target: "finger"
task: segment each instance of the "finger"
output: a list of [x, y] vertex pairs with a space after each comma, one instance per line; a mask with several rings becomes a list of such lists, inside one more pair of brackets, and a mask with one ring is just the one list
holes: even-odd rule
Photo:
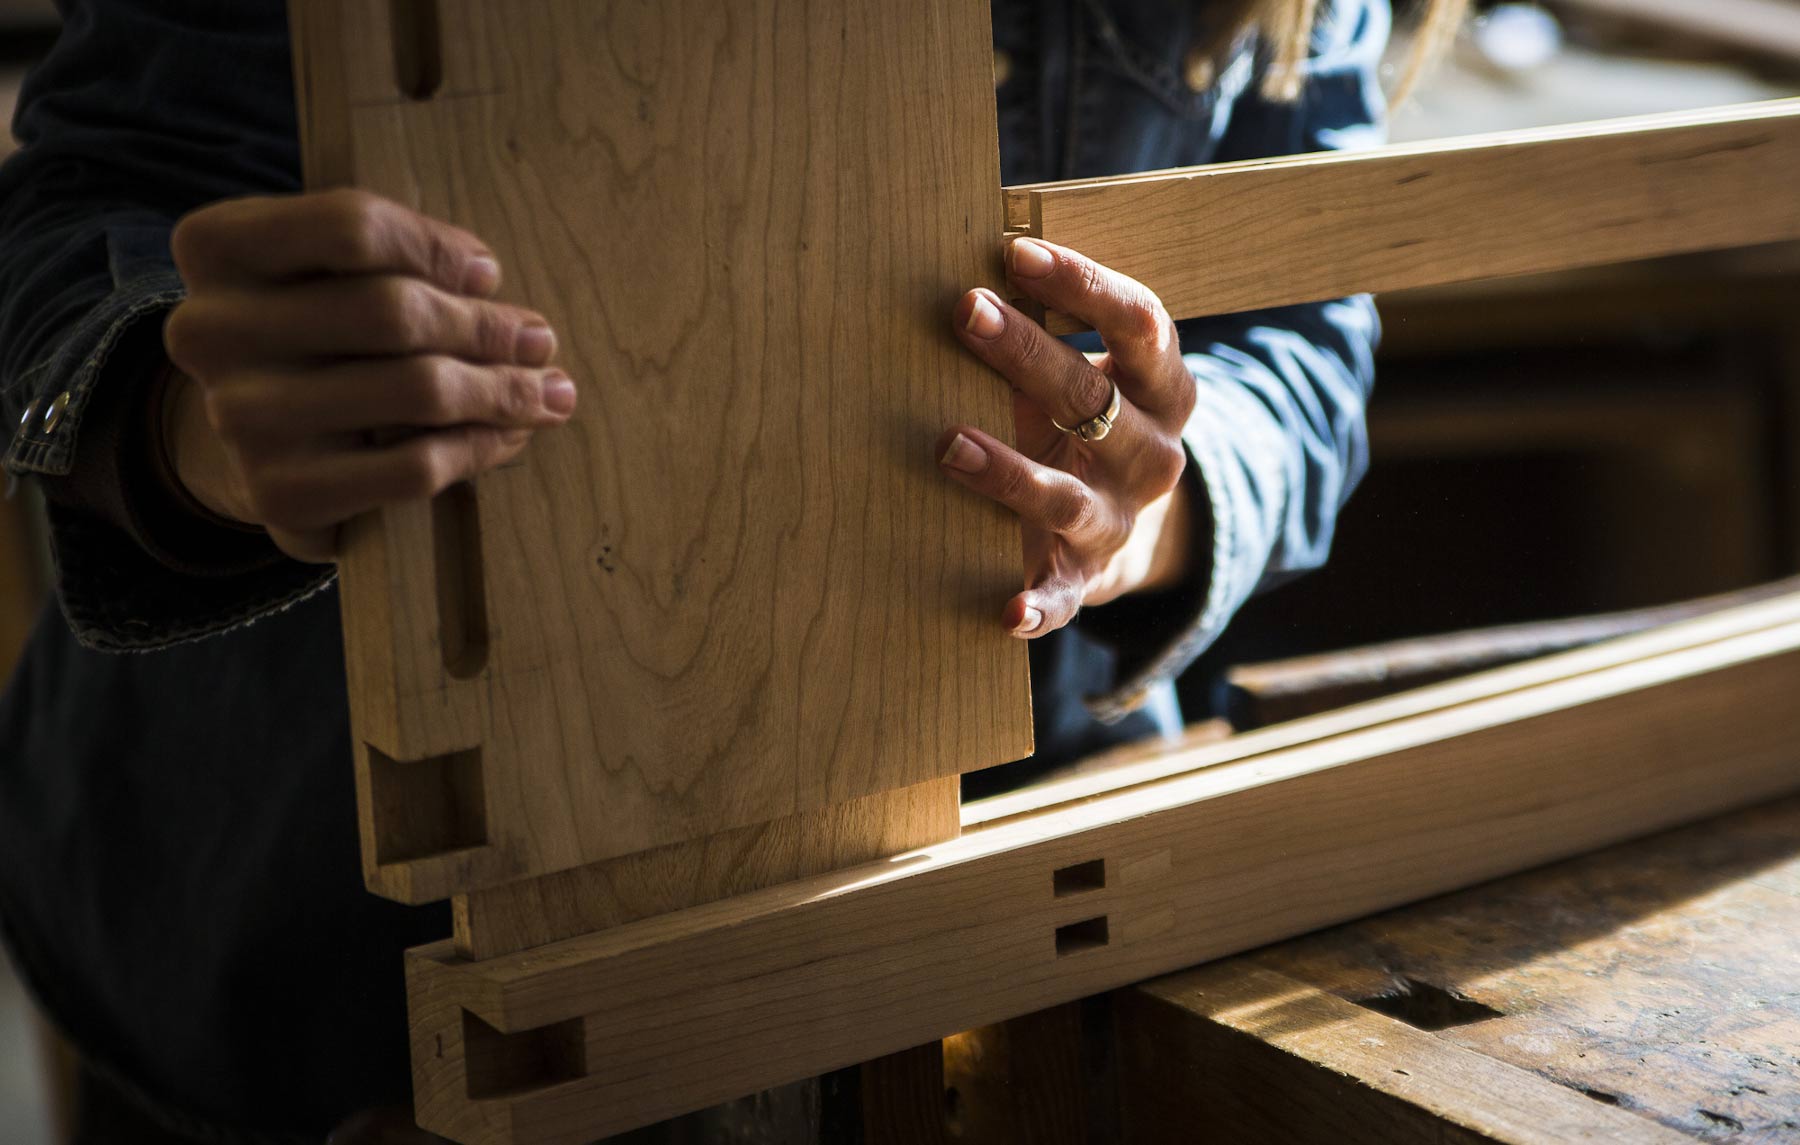
[[320, 280], [259, 291], [224, 290], [191, 297], [176, 308], [165, 325], [165, 346], [174, 364], [202, 381], [253, 362], [286, 363], [375, 356], [442, 355], [478, 362], [545, 366], [555, 354], [556, 337], [542, 316], [520, 307], [457, 296], [414, 278], [374, 276], [349, 279]]
[[1179, 386], [1193, 384], [1181, 362], [1176, 328], [1158, 297], [1143, 284], [1067, 248], [1040, 240], [1019, 238], [1007, 245], [1008, 278], [1032, 299], [1094, 327], [1119, 368], [1118, 379], [1134, 402], [1156, 411], [1179, 402], [1183, 396]]
[[491, 250], [473, 234], [368, 192], [348, 189], [289, 196], [261, 196], [227, 200], [188, 215], [176, 227], [170, 244], [178, 267], [189, 286], [223, 283], [255, 283], [331, 275], [403, 275], [426, 280], [449, 292], [484, 297], [492, 295], [500, 283], [500, 267]]
[[306, 563], [319, 564], [333, 563], [337, 559], [339, 530], [336, 525], [324, 529], [296, 532], [274, 527], [267, 528], [268, 535], [277, 548], [290, 557]]
[[544, 428], [564, 422], [578, 401], [574, 382], [560, 369], [483, 365], [437, 355], [398, 358], [360, 359], [302, 372], [274, 371], [208, 391], [205, 398], [209, 422], [226, 438], [237, 441], [301, 440], [310, 437], [398, 427], [446, 427], [471, 423], [514, 428]]
[[474, 425], [452, 427], [404, 438], [379, 449], [356, 449], [290, 456], [255, 474], [247, 481], [249, 508], [254, 520], [271, 530], [302, 534], [331, 529], [354, 516], [383, 505], [431, 498], [459, 482], [470, 480], [519, 455], [531, 438], [531, 431]]
[[1083, 354], [1047, 333], [1043, 328], [984, 288], [965, 294], [954, 315], [958, 336], [971, 350], [1064, 426], [1073, 427], [1109, 409], [1114, 382]]
[[1069, 473], [1037, 463], [974, 427], [960, 427], [947, 432], [937, 444], [941, 467], [960, 483], [1014, 511], [1026, 524], [1063, 537], [1080, 547], [1101, 547], [1116, 530], [1115, 515], [1106, 499], [1085, 482]]
[[1058, 569], [1042, 577], [1029, 589], [1014, 596], [1007, 604], [1002, 616], [1010, 633], [1024, 639], [1035, 639], [1064, 627], [1074, 619], [1081, 605], [1082, 591], [1079, 578]]

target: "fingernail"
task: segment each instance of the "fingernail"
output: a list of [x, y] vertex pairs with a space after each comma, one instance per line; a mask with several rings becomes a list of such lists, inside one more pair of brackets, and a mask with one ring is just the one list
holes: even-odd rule
[[486, 256], [475, 256], [466, 264], [462, 290], [467, 295], [485, 298], [493, 295], [498, 289], [501, 279], [501, 270], [497, 260]]
[[522, 327], [516, 338], [515, 353], [518, 363], [529, 366], [540, 366], [549, 362], [554, 355], [557, 343], [556, 336], [549, 326], [540, 322]]
[[988, 453], [978, 444], [960, 433], [952, 441], [940, 460], [941, 464], [949, 468], [967, 473], [977, 473], [984, 470], [988, 463]]
[[967, 331], [984, 340], [992, 339], [1000, 334], [1004, 327], [1003, 317], [999, 309], [986, 296], [984, 292], [977, 292], [966, 325]]
[[1040, 610], [1027, 606], [1024, 611], [1021, 621], [1013, 630], [1013, 634], [1024, 636], [1034, 631], [1043, 623], [1043, 616]]
[[573, 412], [577, 402], [577, 392], [573, 381], [565, 374], [560, 371], [554, 371], [546, 375], [543, 385], [542, 400], [544, 407], [555, 415], [566, 417]]
[[1020, 238], [1011, 242], [1011, 272], [1016, 277], [1036, 279], [1048, 276], [1055, 268], [1055, 259], [1051, 251], [1042, 245], [1029, 239]]

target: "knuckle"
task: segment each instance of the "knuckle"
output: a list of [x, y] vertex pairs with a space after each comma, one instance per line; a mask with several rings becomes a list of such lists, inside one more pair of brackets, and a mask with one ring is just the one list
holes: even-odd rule
[[1123, 336], [1146, 347], [1159, 348], [1167, 341], [1173, 326], [1160, 300], [1146, 290], [1136, 290], [1127, 308], [1127, 318], [1124, 324]]
[[498, 420], [505, 422], [522, 422], [530, 419], [540, 406], [539, 394], [541, 386], [534, 371], [513, 367], [500, 371], [495, 390], [494, 409]]
[[1186, 470], [1187, 462], [1187, 452], [1181, 444], [1165, 440], [1159, 445], [1154, 474], [1159, 493], [1164, 493], [1172, 489], [1178, 484]]
[[398, 352], [414, 352], [428, 348], [434, 305], [427, 289], [421, 284], [409, 279], [395, 277], [383, 280], [376, 285], [368, 316], [379, 338]]
[[436, 355], [422, 355], [407, 359], [403, 367], [400, 382], [404, 390], [403, 399], [410, 413], [410, 419], [423, 424], [446, 424], [455, 420], [458, 412], [455, 401], [456, 369], [453, 359]]
[[1185, 425], [1198, 406], [1198, 384], [1191, 373], [1184, 366], [1174, 389], [1173, 411], [1179, 424]]
[[1104, 288], [1104, 280], [1101, 268], [1095, 263], [1085, 258], [1070, 260], [1075, 289], [1085, 295], [1097, 294]]
[[432, 497], [450, 482], [446, 475], [445, 449], [443, 443], [435, 441], [425, 441], [403, 452], [396, 483], [398, 495], [406, 499], [424, 499]]
[[178, 221], [171, 233], [170, 242], [171, 254], [178, 271], [185, 276], [191, 275], [206, 264], [211, 247], [213, 230], [215, 226], [216, 212], [209, 208], [203, 208], [187, 215]]
[[995, 497], [1005, 504], [1021, 510], [1035, 501], [1040, 491], [1023, 466], [996, 461], [990, 464], [991, 481]]
[[202, 302], [190, 297], [177, 305], [166, 320], [163, 333], [164, 348], [172, 363], [197, 380], [204, 380], [221, 353], [221, 333], [217, 319]]
[[512, 358], [515, 335], [515, 322], [511, 313], [499, 306], [486, 303], [474, 303], [471, 307], [471, 328], [474, 350], [483, 360], [502, 361]]
[[1067, 535], [1087, 531], [1095, 521], [1097, 510], [1095, 498], [1085, 487], [1075, 483], [1066, 485], [1050, 498], [1046, 506], [1045, 525], [1054, 532]]
[[1067, 388], [1067, 399], [1071, 405], [1070, 413], [1077, 421], [1088, 419], [1106, 411], [1110, 404], [1112, 392], [1112, 380], [1096, 369], [1084, 366], [1074, 371]]

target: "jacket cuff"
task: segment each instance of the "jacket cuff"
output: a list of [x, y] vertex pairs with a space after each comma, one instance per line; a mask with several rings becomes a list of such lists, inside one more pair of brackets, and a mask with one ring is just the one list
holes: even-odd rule
[[86, 314], [18, 384], [35, 394], [4, 458], [9, 473], [37, 477], [45, 496], [58, 595], [69, 624], [83, 646], [108, 651], [149, 650], [221, 632], [297, 602], [329, 584], [335, 569], [288, 560], [265, 537], [187, 518], [156, 476], [145, 421], [152, 383], [165, 364], [160, 351], [160, 320], [185, 292], [173, 271], [148, 274], [123, 286]]

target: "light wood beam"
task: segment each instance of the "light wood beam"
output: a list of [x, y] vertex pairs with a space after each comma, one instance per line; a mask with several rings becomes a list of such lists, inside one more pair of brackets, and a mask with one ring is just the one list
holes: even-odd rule
[[[1564, 269], [1800, 237], [1800, 98], [1398, 146], [1181, 169], [1109, 179], [1007, 189], [1008, 226], [1074, 248], [1151, 286], [1176, 318], [1247, 311], [1343, 296]], [[1049, 328], [1062, 334], [1083, 328], [1065, 316], [1052, 314]]]
[[[1675, 627], [1689, 637], [1652, 656], [1626, 647], [1575, 676], [1555, 657], [1536, 686], [1508, 676], [1492, 694], [1469, 696], [1466, 683], [1432, 690], [1448, 704], [990, 828], [893, 860], [667, 915], [483, 963], [465, 963], [445, 944], [409, 956], [417, 1103], [424, 1126], [466, 1142], [573, 1143], [1072, 999], [1800, 787], [1800, 718], [1790, 700], [1800, 682], [1800, 623], [1790, 620], [1719, 637], [1722, 614]], [[509, 1053], [538, 1064], [536, 1074], [477, 1068], [512, 1081], [510, 1090], [473, 1101], [465, 1036], [484, 1054]], [[550, 1050], [579, 1046], [575, 1059]]]

